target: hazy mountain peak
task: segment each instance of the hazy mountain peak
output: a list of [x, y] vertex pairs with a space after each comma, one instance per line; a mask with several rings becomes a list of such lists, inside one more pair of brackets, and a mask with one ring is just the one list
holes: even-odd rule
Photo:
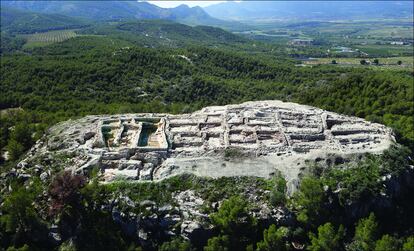
[[356, 1], [243, 1], [239, 2], [226, 2], [208, 6], [204, 8], [210, 16], [226, 20], [245, 20], [270, 19], [320, 19], [325, 20], [348, 19], [390, 18], [405, 18], [412, 17], [413, 13], [413, 6], [411, 1], [364, 1], [360, 2]]
[[95, 1], [5, 1], [1, 2], [2, 7], [10, 7], [15, 9], [50, 14], [60, 14], [73, 17], [80, 17], [97, 20], [126, 19], [167, 19], [179, 21], [183, 18], [185, 22], [189, 22], [188, 17], [191, 17], [191, 22], [195, 24], [209, 24], [205, 22], [219, 21], [209, 16], [201, 7], [194, 7], [192, 8], [184, 4], [174, 8], [162, 8], [145, 1], [107, 1], [103, 2]]

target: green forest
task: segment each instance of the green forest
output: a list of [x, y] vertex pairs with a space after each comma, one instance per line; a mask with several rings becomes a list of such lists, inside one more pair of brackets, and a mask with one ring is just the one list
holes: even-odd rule
[[[77, 28], [77, 36], [58, 43], [24, 49], [25, 39], [18, 34], [52, 30], [48, 27], [28, 26], [31, 30], [14, 29], [11, 21], [9, 26], [14, 32], [2, 33], [0, 80], [0, 150], [8, 152], [8, 159], [0, 158], [1, 177], [0, 216], [0, 250], [159, 250], [164, 251], [183, 250], [249, 250], [266, 251], [285, 250], [414, 251], [414, 207], [412, 196], [414, 190], [412, 160], [414, 147], [414, 74], [412, 70], [379, 70], [361, 67], [338, 67], [329, 64], [298, 68], [297, 61], [278, 44], [266, 43], [207, 26], [190, 26], [164, 21], [130, 21], [98, 24], [55, 18], [59, 29]], [[15, 173], [17, 164], [34, 144], [51, 126], [61, 121], [77, 118], [90, 114], [108, 114], [149, 112], [188, 113], [206, 106], [232, 104], [255, 100], [277, 100], [304, 104], [386, 125], [393, 129], [398, 143], [381, 155], [366, 154], [355, 165], [346, 163], [340, 168], [325, 168], [315, 165], [301, 181], [298, 191], [291, 196], [287, 195], [286, 180], [278, 174], [270, 180], [252, 177], [224, 177], [216, 179], [184, 175], [174, 177], [155, 183], [129, 183], [122, 181], [106, 184], [100, 183], [97, 171], [82, 176], [59, 170], [59, 160], [53, 163], [54, 169], [45, 182], [36, 177], [18, 177]], [[136, 203], [150, 200], [160, 205], [171, 203], [172, 194], [190, 189], [196, 191], [205, 201], [204, 209], [211, 223], [211, 232], [198, 239], [191, 240], [170, 236], [161, 232], [154, 232], [150, 242], [143, 245], [127, 234], [111, 213], [108, 207], [117, 196], [129, 196]], [[290, 221], [282, 224], [257, 220], [248, 213], [256, 206], [248, 203], [244, 187], [253, 187], [263, 191], [263, 197], [275, 208], [281, 208], [291, 214]], [[122, 204], [123, 213], [151, 215], [151, 210], [144, 206], [134, 207]], [[62, 239], [57, 242], [47, 234], [52, 227]], [[221, 199], [225, 199], [217, 207], [211, 206]], [[71, 156], [60, 156], [62, 161]]]
[[123, 40], [113, 44], [108, 38], [94, 37], [76, 37], [61, 43], [35, 49], [30, 55], [15, 54], [2, 56], [1, 78], [3, 94], [0, 99], [0, 107], [3, 109], [19, 107], [36, 119], [35, 123], [49, 125], [65, 119], [98, 113], [155, 112], [168, 112], [177, 113], [194, 111], [208, 105], [220, 105], [255, 100], [277, 99], [311, 105], [335, 112], [356, 116], [392, 127], [403, 143], [412, 148], [414, 139], [413, 116], [413, 72], [379, 71], [357, 68], [339, 68], [327, 65], [310, 68], [295, 67], [293, 61], [267, 57], [223, 49], [214, 49], [202, 47], [180, 48], [159, 48], [121, 47]]

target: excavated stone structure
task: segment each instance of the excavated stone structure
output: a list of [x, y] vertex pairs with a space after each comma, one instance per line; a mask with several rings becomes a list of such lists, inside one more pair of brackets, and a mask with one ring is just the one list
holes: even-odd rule
[[259, 101], [233, 105], [207, 107], [191, 114], [174, 115], [166, 114], [133, 114], [98, 116], [88, 116], [81, 119], [63, 122], [51, 128], [47, 136], [48, 141], [39, 142], [31, 154], [33, 158], [39, 152], [72, 152], [78, 160], [73, 169], [79, 173], [96, 166], [102, 170], [105, 180], [110, 181], [117, 177], [123, 177], [136, 180], [157, 180], [186, 172], [212, 177], [246, 175], [269, 177], [279, 169], [289, 181], [296, 179], [308, 160], [314, 160], [332, 154], [345, 158], [350, 155], [364, 153], [380, 153], [389, 147], [394, 141], [392, 130], [382, 125], [368, 122], [358, 118], [339, 115], [313, 107], [278, 101]]

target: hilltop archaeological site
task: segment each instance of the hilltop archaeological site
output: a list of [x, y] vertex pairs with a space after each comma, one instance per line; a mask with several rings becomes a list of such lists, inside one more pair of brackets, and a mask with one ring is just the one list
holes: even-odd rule
[[36, 144], [20, 166], [29, 165], [35, 160], [51, 154], [71, 155], [73, 161], [67, 166], [75, 172], [85, 172], [97, 166], [102, 172], [105, 182], [120, 178], [134, 180], [158, 180], [182, 173], [192, 173], [196, 175], [212, 177], [231, 176], [248, 176], [269, 177], [279, 170], [290, 181], [296, 179], [309, 161], [316, 161], [335, 155], [340, 161], [355, 154], [368, 153], [379, 153], [388, 148], [394, 141], [392, 130], [382, 125], [368, 122], [358, 118], [344, 116], [312, 107], [278, 101], [259, 101], [233, 105], [207, 107], [194, 113], [177, 115], [163, 114], [126, 114], [102, 116], [89, 116], [76, 120], [71, 120], [60, 123], [51, 128], [45, 137]]

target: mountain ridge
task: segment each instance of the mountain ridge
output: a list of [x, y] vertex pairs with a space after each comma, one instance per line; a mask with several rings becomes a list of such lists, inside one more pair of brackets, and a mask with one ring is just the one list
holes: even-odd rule
[[53, 30], [70, 29], [79, 28], [83, 27], [88, 24], [82, 19], [74, 18], [58, 14], [46, 14], [27, 11], [23, 11], [6, 7], [1, 9], [0, 13], [1, 17], [1, 27], [2, 31], [10, 31], [13, 33], [26, 33], [41, 32]]
[[2, 8], [7, 7], [23, 11], [27, 11], [36, 12], [44, 14], [58, 14], [78, 18], [84, 18], [96, 21], [111, 20], [146, 19], [165, 19], [195, 25], [217, 25], [227, 22], [216, 19], [210, 16], [201, 7], [190, 7], [183, 5], [173, 8], [162, 8], [147, 2], [127, 1], [105, 1], [104, 5], [94, 1], [10, 1], [1, 1]]

